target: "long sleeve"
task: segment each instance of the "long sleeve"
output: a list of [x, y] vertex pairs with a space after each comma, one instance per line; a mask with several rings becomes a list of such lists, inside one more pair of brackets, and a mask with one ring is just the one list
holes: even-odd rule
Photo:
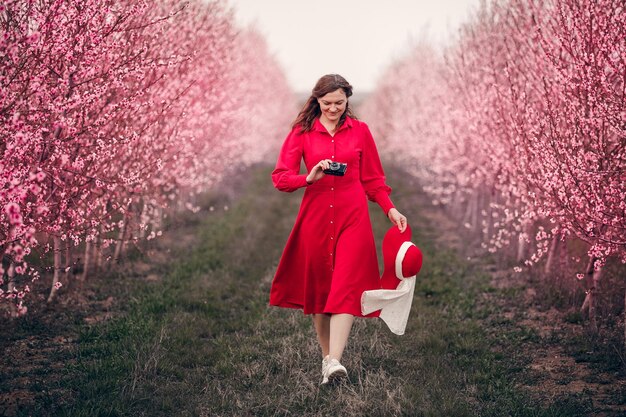
[[302, 138], [298, 132], [300, 127], [296, 127], [290, 132], [282, 146], [275, 168], [271, 175], [275, 188], [281, 191], [288, 192], [292, 192], [300, 188], [308, 185], [306, 181], [306, 175], [299, 174], [301, 161], [303, 155]]
[[369, 200], [377, 203], [381, 207], [386, 215], [394, 205], [389, 196], [391, 189], [385, 182], [385, 176], [375, 143], [371, 133], [367, 125], [364, 125], [364, 131], [362, 147], [362, 151], [360, 169], [360, 179]]

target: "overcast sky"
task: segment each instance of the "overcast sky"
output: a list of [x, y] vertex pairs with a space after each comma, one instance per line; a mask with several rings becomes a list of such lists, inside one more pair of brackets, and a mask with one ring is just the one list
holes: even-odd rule
[[319, 77], [328, 73], [340, 73], [354, 86], [356, 92], [365, 92], [373, 89], [377, 79], [388, 65], [406, 52], [412, 41], [422, 38], [426, 34], [435, 45], [445, 44], [455, 33], [460, 23], [466, 20], [470, 12], [478, 6], [478, 0], [263, 0], [230, 0], [230, 4], [235, 8], [237, 21], [242, 26], [253, 24], [266, 37], [270, 50], [274, 54], [285, 71], [290, 84], [296, 92], [309, 92]]

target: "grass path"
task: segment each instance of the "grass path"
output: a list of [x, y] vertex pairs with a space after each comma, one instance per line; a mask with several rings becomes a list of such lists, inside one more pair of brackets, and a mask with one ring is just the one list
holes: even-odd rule
[[[292, 415], [297, 416], [356, 415], [379, 416], [589, 416], [593, 404], [584, 396], [559, 398], [548, 404], [539, 404], [517, 385], [529, 360], [515, 348], [537, 336], [510, 326], [497, 327], [498, 303], [485, 302], [484, 294], [499, 295], [487, 276], [444, 246], [447, 239], [459, 239], [455, 235], [442, 236], [445, 218], [435, 215], [424, 196], [416, 195], [411, 184], [401, 185], [400, 173], [389, 170], [389, 183], [395, 185], [394, 202], [408, 216], [414, 231], [414, 240], [423, 251], [426, 259], [416, 287], [416, 298], [405, 336], [393, 336], [380, 320], [357, 320], [343, 358], [351, 381], [335, 388], [320, 387], [320, 356], [310, 319], [299, 312], [266, 306], [272, 275], [298, 209], [301, 193], [288, 194], [276, 192], [271, 186], [268, 166], [251, 170], [247, 183], [227, 210], [206, 211], [170, 226], [170, 251], [160, 263], [155, 254], [149, 270], [132, 280], [120, 277], [115, 291], [119, 313], [112, 319], [91, 325], [75, 323], [76, 339], [61, 376], [55, 379], [54, 388], [65, 394], [60, 398], [42, 397], [28, 407], [20, 409], [15, 415], [101, 416], [147, 416]], [[373, 223], [378, 243], [390, 224], [377, 206], [371, 205]]]

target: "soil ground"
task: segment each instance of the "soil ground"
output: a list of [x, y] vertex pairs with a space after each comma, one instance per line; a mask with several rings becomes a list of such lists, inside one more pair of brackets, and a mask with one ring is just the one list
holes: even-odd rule
[[[85, 282], [70, 280], [60, 291], [56, 303], [33, 302], [28, 315], [16, 320], [5, 319], [0, 364], [0, 415], [21, 416], [300, 415], [533, 416], [626, 416], [626, 368], [617, 329], [608, 329], [593, 341], [584, 333], [584, 323], [572, 319], [571, 313], [547, 306], [534, 285], [533, 274], [517, 274], [477, 250], [458, 227], [394, 166], [387, 169], [395, 203], [408, 217], [414, 230], [413, 241], [422, 248], [425, 258], [406, 335], [399, 337], [390, 334], [380, 320], [357, 320], [345, 356], [350, 378], [348, 383], [329, 389], [319, 387], [319, 354], [310, 320], [297, 311], [267, 308], [267, 292], [283, 246], [295, 217], [301, 194], [283, 194], [271, 189], [268, 166], [257, 166], [224, 186], [225, 191], [205, 196], [200, 213], [179, 213], [166, 221], [164, 237], [128, 251], [123, 264], [91, 275]], [[375, 237], [379, 243], [389, 225], [377, 206], [371, 205]], [[46, 291], [43, 280], [34, 295], [42, 300]]]

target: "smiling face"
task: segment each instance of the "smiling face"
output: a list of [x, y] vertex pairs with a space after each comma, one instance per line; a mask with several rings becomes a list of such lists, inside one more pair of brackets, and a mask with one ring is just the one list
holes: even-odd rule
[[330, 122], [337, 123], [342, 115], [345, 111], [347, 106], [347, 97], [343, 89], [340, 88], [317, 99], [319, 104], [322, 115], [324, 117]]

